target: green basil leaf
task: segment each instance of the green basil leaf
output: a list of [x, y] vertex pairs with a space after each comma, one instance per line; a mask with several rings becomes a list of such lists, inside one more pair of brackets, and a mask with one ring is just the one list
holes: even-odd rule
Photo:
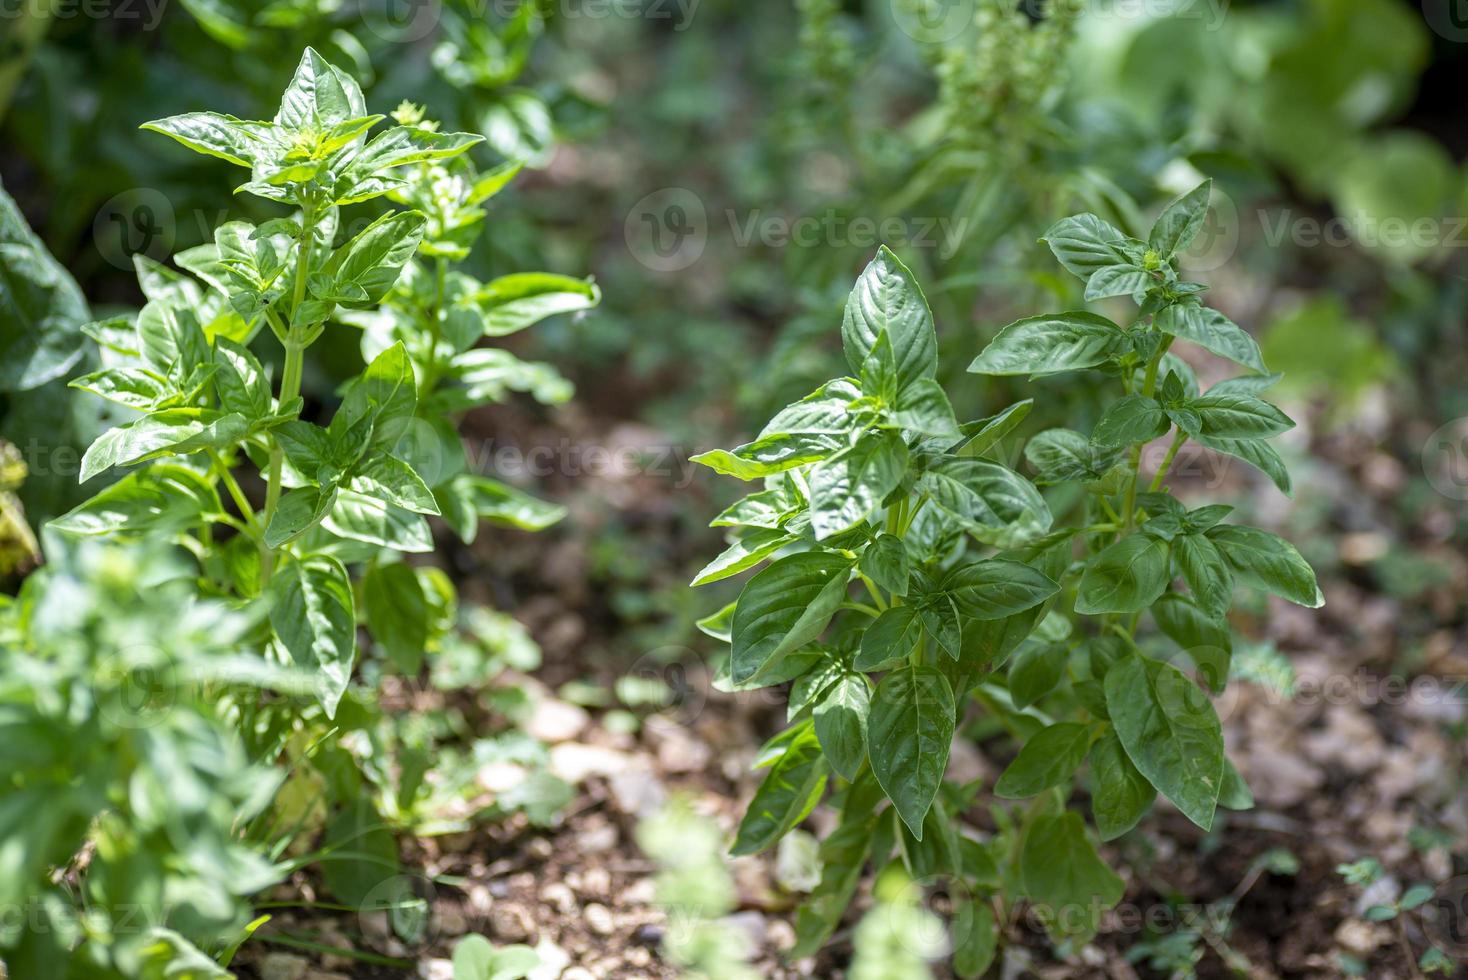
[[129, 537], [145, 533], [162, 534], [191, 528], [223, 516], [223, 510], [216, 490], [202, 475], [184, 467], [165, 464], [156, 464], [126, 476], [64, 515], [50, 522], [50, 527], [73, 534], [93, 536], [106, 534]]
[[363, 424], [370, 424], [373, 428], [372, 444], [389, 450], [395, 446], [411, 422], [417, 407], [417, 385], [411, 360], [403, 344], [399, 341], [374, 358], [347, 390], [340, 408], [332, 420], [330, 428], [334, 439], [342, 439], [347, 431]]
[[274, 127], [266, 123], [242, 120], [229, 115], [211, 112], [192, 112], [143, 123], [140, 128], [168, 136], [194, 151], [248, 168], [257, 160], [274, 153], [277, 145]]
[[847, 780], [855, 780], [867, 756], [867, 721], [871, 697], [867, 681], [862, 675], [847, 673], [828, 688], [813, 709], [814, 728], [822, 748], [833, 770]]
[[924, 819], [937, 793], [945, 772], [954, 731], [956, 708], [949, 682], [941, 672], [931, 667], [905, 667], [887, 673], [874, 693], [868, 723], [869, 755], [874, 775], [906, 825], [920, 841]]
[[1223, 782], [1224, 754], [1221, 726], [1207, 695], [1176, 668], [1132, 653], [1111, 666], [1104, 681], [1108, 709], [1117, 734], [1127, 754], [1140, 773], [1193, 822], [1205, 830], [1210, 829]]
[[1166, 307], [1155, 316], [1155, 324], [1158, 330], [1195, 344], [1213, 353], [1264, 374], [1268, 373], [1258, 344], [1250, 335], [1219, 312], [1190, 299]]
[[993, 790], [998, 796], [1009, 799], [1027, 798], [1069, 781], [1085, 758], [1090, 745], [1090, 725], [1078, 723], [1057, 723], [1049, 726], [1029, 738], [1018, 755], [1000, 776]]
[[1173, 553], [1183, 577], [1202, 611], [1213, 620], [1224, 621], [1232, 601], [1234, 582], [1233, 575], [1227, 562], [1214, 542], [1203, 534], [1191, 533], [1178, 536], [1173, 543]]
[[1121, 900], [1125, 890], [1124, 882], [1102, 861], [1088, 838], [1081, 814], [1068, 811], [1038, 816], [1026, 831], [1019, 853], [1019, 871], [1022, 888], [1043, 918], [1051, 934], [1083, 941], [1090, 938], [1098, 928], [1101, 913]]
[[1069, 429], [1057, 428], [1041, 432], [1027, 442], [1024, 449], [1025, 458], [1037, 472], [1035, 483], [1041, 486], [1078, 481], [1092, 481], [1102, 478], [1109, 469], [1119, 461], [1121, 454], [1117, 449], [1098, 445], [1079, 433]]
[[168, 380], [146, 369], [138, 368], [106, 368], [68, 381], [68, 387], [86, 391], [113, 402], [140, 411], [146, 411], [158, 407], [176, 394], [176, 389]]
[[858, 568], [879, 586], [894, 595], [902, 596], [907, 593], [910, 574], [910, 562], [908, 553], [902, 539], [892, 534], [880, 532], [862, 553]]
[[853, 665], [857, 670], [867, 672], [887, 668], [907, 659], [916, 647], [922, 635], [923, 625], [916, 608], [909, 604], [890, 608], [882, 613], [863, 633], [859, 650]]
[[518, 273], [497, 278], [484, 285], [474, 297], [484, 314], [483, 330], [484, 336], [499, 337], [518, 332], [554, 315], [584, 311], [597, 306], [602, 295], [593, 281], [547, 273]]
[[1019, 375], [1042, 376], [1098, 366], [1127, 349], [1128, 335], [1110, 319], [1088, 312], [1077, 311], [1024, 318], [1004, 327], [969, 366], [969, 372], [992, 375]]
[[385, 455], [372, 455], [360, 462], [346, 482], [347, 489], [415, 513], [438, 515], [440, 510], [430, 489], [408, 464], [394, 457]]
[[930, 496], [934, 504], [961, 522], [967, 530], [981, 541], [1001, 547], [1016, 546], [1043, 534], [1051, 527], [1052, 516], [1047, 505], [1033, 484], [1001, 465], [984, 460], [966, 457], [944, 457], [932, 464], [919, 480], [918, 488]]
[[432, 534], [427, 522], [422, 516], [349, 490], [340, 490], [321, 524], [325, 529], [340, 537], [377, 545], [408, 553], [424, 553], [433, 551]]
[[1169, 545], [1164, 541], [1146, 534], [1131, 534], [1103, 549], [1088, 565], [1078, 585], [1075, 611], [1084, 615], [1136, 612], [1152, 604], [1166, 590], [1169, 580]]
[[1285, 496], [1292, 496], [1292, 481], [1286, 465], [1276, 450], [1266, 442], [1254, 440], [1223, 439], [1200, 435], [1196, 439], [1206, 447], [1243, 460], [1263, 472]]
[[335, 559], [322, 556], [310, 556], [278, 567], [270, 581], [271, 602], [269, 617], [275, 635], [297, 665], [317, 672], [317, 696], [329, 717], [334, 718], [337, 707], [350, 681], [355, 655], [355, 609], [352, 586], [345, 570]]
[[1199, 431], [1202, 435], [1216, 439], [1240, 439], [1249, 440], [1266, 439], [1292, 428], [1295, 423], [1274, 406], [1251, 395], [1239, 394], [1216, 395], [1210, 393], [1188, 403], [1187, 408], [1196, 413], [1201, 423]]
[[1087, 282], [1084, 297], [1088, 301], [1119, 296], [1128, 296], [1140, 304], [1147, 290], [1153, 283], [1152, 276], [1140, 265], [1128, 263], [1101, 267], [1095, 271]]
[[1094, 214], [1083, 213], [1061, 219], [1049, 228], [1042, 237], [1056, 257], [1066, 269], [1083, 280], [1087, 280], [1097, 271], [1108, 266], [1129, 263], [1140, 257], [1141, 243], [1129, 238], [1109, 223]]
[[372, 566], [365, 577], [362, 588], [367, 628], [391, 659], [405, 675], [416, 676], [421, 668], [430, 633], [430, 614], [428, 601], [415, 570], [405, 563], [396, 563]]
[[1151, 229], [1147, 244], [1165, 260], [1184, 250], [1194, 241], [1201, 230], [1206, 219], [1212, 183], [1210, 179], [1205, 181], [1166, 208]]
[[349, 75], [327, 61], [313, 48], [307, 47], [292, 79], [284, 93], [274, 121], [276, 125], [300, 132], [319, 132], [341, 122], [367, 116], [363, 95], [356, 81]]
[[927, 301], [911, 272], [890, 250], [882, 246], [873, 260], [861, 274], [846, 303], [842, 326], [843, 345], [848, 363], [858, 374], [879, 337], [886, 332], [895, 360], [899, 386], [903, 388], [922, 378], [934, 378], [937, 368], [937, 339]]
[[1135, 394], [1125, 396], [1108, 406], [1092, 432], [1092, 439], [1101, 446], [1118, 447], [1147, 442], [1165, 433], [1168, 427], [1168, 419], [1161, 406], [1155, 399], [1143, 395]]
[[215, 339], [214, 359], [219, 368], [214, 377], [215, 390], [225, 411], [239, 414], [250, 420], [259, 420], [270, 414], [272, 400], [269, 382], [260, 363], [248, 349], [224, 337]]
[[799, 727], [798, 733], [789, 741], [784, 751], [775, 761], [753, 798], [739, 827], [731, 854], [737, 856], [757, 853], [771, 846], [802, 821], [821, 799], [828, 777], [828, 767], [812, 725], [808, 722]]
[[984, 620], [999, 619], [1022, 612], [1044, 602], [1059, 591], [1059, 585], [1035, 568], [1019, 562], [1001, 559], [985, 559], [958, 566], [949, 572], [943, 582], [943, 589], [950, 593], [959, 612], [966, 617]]
[[1293, 545], [1278, 536], [1257, 528], [1235, 525], [1221, 525], [1207, 530], [1206, 535], [1219, 548], [1234, 571], [1246, 584], [1263, 589], [1297, 604], [1310, 608], [1317, 608], [1325, 603], [1318, 587], [1314, 571]]
[[1011, 658], [1007, 675], [1008, 689], [1016, 708], [1024, 709], [1036, 703], [1055, 689], [1063, 677], [1068, 655], [1065, 645], [1057, 643], [1030, 642], [1021, 644]]
[[1160, 629], [1192, 658], [1210, 689], [1221, 692], [1229, 679], [1232, 651], [1232, 636], [1226, 622], [1213, 619], [1192, 600], [1178, 593], [1166, 593], [1152, 606], [1151, 611]]
[[324, 270], [331, 278], [332, 299], [349, 308], [368, 309], [380, 303], [397, 281], [404, 265], [412, 258], [422, 238], [427, 219], [421, 212], [407, 211], [383, 215], [335, 252]]
[[808, 474], [811, 524], [817, 540], [822, 540], [852, 527], [863, 521], [901, 481], [906, 472], [908, 454], [906, 445], [896, 432], [866, 434], [851, 447], [813, 466]]
[[972, 433], [969, 440], [955, 453], [960, 456], [981, 456], [999, 444], [1003, 437], [1019, 425], [1029, 414], [1033, 407], [1034, 399], [1028, 399], [1011, 405], [997, 414], [962, 427], [963, 434]]
[[337, 492], [334, 487], [320, 488], [312, 485], [291, 490], [281, 497], [264, 533], [264, 539], [267, 546], [273, 549], [278, 549], [316, 525], [322, 522], [335, 504]]
[[186, 455], [208, 449], [226, 449], [244, 437], [248, 427], [243, 416], [203, 409], [179, 408], [159, 411], [106, 431], [94, 441], [83, 456], [79, 480], [83, 483], [109, 468], [137, 462], [159, 455]]
[[1156, 796], [1156, 790], [1133, 764], [1115, 731], [1109, 731], [1092, 746], [1090, 754], [1092, 793], [1092, 814], [1102, 841], [1113, 840], [1132, 830], [1150, 808]]
[[695, 587], [726, 579], [752, 567], [781, 549], [800, 539], [781, 530], [757, 528], [733, 540], [729, 547], [700, 571], [690, 584]]
[[806, 552], [778, 560], [754, 576], [744, 587], [735, 610], [732, 632], [731, 677], [736, 684], [749, 681], [797, 649], [818, 638], [845, 597], [851, 562], [837, 555], [819, 552]]

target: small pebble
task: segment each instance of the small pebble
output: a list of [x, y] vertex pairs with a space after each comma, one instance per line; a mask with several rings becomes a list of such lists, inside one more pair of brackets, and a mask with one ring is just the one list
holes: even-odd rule
[[611, 935], [615, 928], [612, 916], [609, 910], [601, 904], [594, 903], [586, 906], [583, 912], [583, 917], [588, 929], [595, 934], [604, 936]]

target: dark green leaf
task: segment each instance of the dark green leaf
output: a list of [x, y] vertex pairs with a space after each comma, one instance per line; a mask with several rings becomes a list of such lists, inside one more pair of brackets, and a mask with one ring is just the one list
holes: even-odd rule
[[1136, 612], [1152, 604], [1165, 590], [1169, 581], [1169, 548], [1167, 542], [1146, 534], [1131, 534], [1101, 551], [1086, 568], [1078, 585], [1075, 611], [1084, 615]]
[[851, 562], [837, 555], [818, 552], [807, 552], [780, 559], [754, 576], [741, 593], [734, 615], [732, 636], [731, 675], [736, 684], [749, 681], [793, 651], [818, 638], [845, 596]]
[[1090, 743], [1090, 726], [1078, 723], [1057, 723], [1049, 726], [1028, 739], [1017, 756], [1000, 776], [994, 787], [996, 795], [1009, 799], [1027, 798], [1069, 781], [1086, 756]]
[[1205, 831], [1211, 827], [1224, 776], [1224, 753], [1220, 722], [1206, 694], [1176, 668], [1133, 653], [1112, 665], [1106, 676], [1105, 687], [1108, 709], [1117, 734], [1129, 758], [1146, 779], [1178, 807], [1181, 812]]
[[909, 829], [921, 841], [923, 821], [935, 797], [945, 771], [954, 731], [956, 707], [951, 689], [943, 674], [932, 667], [906, 667], [891, 671], [882, 679], [873, 697], [868, 724], [869, 755], [874, 775]]
[[1127, 335], [1109, 319], [1089, 312], [1078, 311], [1066, 313], [1041, 315], [1019, 320], [1003, 328], [969, 367], [969, 372], [993, 375], [1022, 375], [1041, 376], [1097, 366], [1126, 349]]

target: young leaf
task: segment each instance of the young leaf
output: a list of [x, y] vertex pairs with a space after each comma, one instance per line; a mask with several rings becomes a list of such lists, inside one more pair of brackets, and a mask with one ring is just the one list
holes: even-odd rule
[[933, 667], [908, 667], [890, 671], [882, 680], [874, 693], [868, 723], [868, 742], [871, 765], [877, 780], [904, 822], [918, 840], [922, 840], [924, 819], [938, 790], [946, 767], [955, 725], [956, 707], [948, 679]]
[[1078, 723], [1056, 723], [1029, 737], [1018, 755], [1001, 775], [995, 785], [994, 791], [998, 796], [1009, 799], [1027, 798], [1068, 781], [1085, 758], [1090, 744], [1090, 725]]
[[970, 435], [969, 441], [957, 450], [956, 455], [963, 456], [981, 456], [994, 447], [1029, 415], [1034, 403], [1032, 398], [1011, 405], [997, 414], [962, 427], [963, 434]]
[[270, 622], [275, 635], [297, 665], [314, 670], [318, 673], [317, 695], [329, 718], [333, 716], [350, 680], [355, 656], [355, 608], [351, 583], [344, 568], [335, 559], [324, 556], [312, 556], [285, 564], [270, 579]]
[[430, 631], [430, 614], [428, 602], [415, 570], [404, 562], [371, 566], [363, 582], [363, 598], [368, 629], [398, 667], [407, 676], [416, 676], [421, 667]]
[[962, 615], [983, 620], [1000, 619], [1029, 609], [1047, 600], [1059, 591], [1059, 586], [1041, 572], [1024, 563], [1001, 559], [987, 559], [964, 564], [950, 571], [943, 581], [943, 589], [951, 594], [956, 607]]
[[1087, 836], [1081, 815], [1071, 811], [1038, 816], [1026, 832], [1019, 853], [1020, 880], [1025, 893], [1040, 911], [1053, 934], [1084, 940], [1095, 934], [1102, 911], [1120, 901], [1124, 893], [1124, 882], [1100, 858]]
[[1167, 207], [1153, 226], [1149, 234], [1148, 245], [1165, 260], [1186, 249], [1198, 235], [1206, 219], [1211, 191], [1211, 180], [1205, 180], [1191, 191]]
[[855, 445], [813, 466], [808, 474], [811, 524], [818, 541], [848, 529], [864, 520], [901, 481], [907, 469], [907, 447], [897, 433], [889, 431], [882, 433], [870, 433], [859, 439]]
[[1131, 534], [1105, 548], [1092, 561], [1083, 574], [1077, 589], [1076, 612], [1086, 615], [1106, 613], [1133, 613], [1150, 605], [1166, 590], [1169, 580], [1168, 558], [1169, 547], [1166, 542], [1147, 534]]
[[1203, 612], [1213, 620], [1224, 621], [1232, 601], [1234, 581], [1230, 567], [1214, 542], [1203, 534], [1192, 533], [1178, 536], [1173, 543], [1173, 553], [1184, 578]]
[[1198, 345], [1211, 352], [1263, 374], [1267, 373], [1258, 344], [1250, 335], [1222, 314], [1190, 299], [1167, 306], [1156, 314], [1155, 323], [1158, 330]]
[[1115, 839], [1132, 829], [1151, 806], [1156, 796], [1156, 790], [1133, 764], [1115, 731], [1109, 731], [1095, 742], [1090, 753], [1092, 792], [1092, 813], [1099, 835], [1104, 842]]
[[340, 537], [409, 553], [427, 553], [433, 550], [432, 533], [426, 520], [420, 515], [350, 490], [340, 490], [321, 524], [325, 529]]
[[1124, 350], [1128, 336], [1110, 319], [1088, 312], [1073, 312], [1035, 316], [1019, 320], [1003, 328], [970, 365], [969, 372], [993, 375], [1022, 375], [1041, 376], [1097, 366]]
[[1206, 830], [1210, 829], [1223, 782], [1224, 750], [1220, 723], [1205, 693], [1176, 668], [1132, 653], [1110, 667], [1104, 682], [1108, 710], [1119, 739], [1136, 769], [1194, 823]]
[[858, 568], [879, 586], [894, 595], [906, 595], [910, 576], [910, 562], [907, 549], [900, 537], [881, 531], [862, 553]]
[[1083, 213], [1062, 219], [1051, 226], [1042, 237], [1065, 268], [1083, 280], [1089, 280], [1094, 273], [1109, 266], [1130, 264], [1140, 258], [1141, 243], [1131, 239], [1106, 221], [1091, 213]]
[[1215, 439], [1236, 439], [1251, 440], [1266, 439], [1293, 428], [1295, 423], [1274, 406], [1253, 396], [1242, 394], [1228, 394], [1218, 395], [1210, 393], [1188, 402], [1186, 407], [1197, 414], [1201, 424], [1199, 431], [1202, 435]]
[[926, 298], [908, 268], [883, 245], [873, 260], [862, 273], [847, 300], [842, 326], [843, 347], [852, 370], [858, 373], [880, 335], [886, 333], [892, 348], [900, 387], [904, 387], [922, 378], [933, 378], [937, 369], [937, 340]]
[[1151, 611], [1160, 629], [1192, 658], [1210, 689], [1221, 692], [1229, 678], [1232, 650], [1232, 637], [1226, 622], [1210, 618], [1194, 601], [1178, 593], [1166, 593], [1152, 606]]
[[416, 251], [424, 233], [426, 217], [418, 211], [390, 212], [376, 220], [334, 254], [324, 271], [331, 276], [331, 297], [344, 306], [361, 309], [369, 308], [381, 302], [397, 281], [403, 267]]
[[870, 704], [870, 693], [866, 679], [859, 674], [847, 673], [829, 687], [813, 709], [814, 728], [822, 749], [835, 772], [847, 780], [855, 780], [866, 758], [867, 722]]
[[49, 526], [69, 533], [82, 535], [125, 534], [164, 534], [193, 527], [222, 516], [222, 508], [217, 492], [203, 476], [187, 468], [166, 464], [157, 464], [130, 474], [61, 517], [51, 521]]
[[774, 844], [803, 820], [820, 800], [827, 781], [828, 767], [812, 724], [808, 722], [802, 725], [773, 764], [757, 791], [739, 827], [731, 854], [737, 856], [757, 853]]
[[1118, 447], [1147, 442], [1165, 433], [1168, 427], [1168, 419], [1161, 406], [1155, 399], [1140, 394], [1126, 395], [1110, 405], [1105, 411], [1095, 427], [1091, 437], [1099, 446]]
[[859, 651], [854, 663], [856, 670], [867, 672], [885, 668], [907, 659], [915, 648], [922, 634], [923, 624], [916, 608], [911, 605], [903, 605], [890, 608], [881, 614], [863, 633]]
[[851, 562], [837, 555], [819, 552], [806, 552], [778, 560], [752, 578], [741, 593], [734, 615], [732, 632], [731, 677], [737, 684], [749, 681], [790, 653], [819, 637], [837, 608], [845, 597]]
[[595, 282], [549, 273], [518, 273], [497, 278], [484, 285], [474, 298], [484, 312], [483, 335], [492, 337], [505, 336], [522, 330], [550, 316], [584, 311], [599, 305], [601, 293]]
[[727, 549], [702, 569], [689, 584], [696, 587], [725, 579], [752, 567], [781, 549], [799, 540], [796, 536], [777, 529], [755, 528], [734, 540]]
[[1237, 575], [1247, 584], [1263, 589], [1297, 604], [1310, 608], [1317, 608], [1325, 602], [1317, 586], [1315, 573], [1293, 545], [1278, 536], [1257, 528], [1235, 525], [1220, 525], [1206, 531], [1206, 535], [1220, 550]]
[[1018, 545], [1044, 534], [1051, 526], [1052, 516], [1044, 499], [1030, 482], [1002, 465], [979, 459], [966, 457], [943, 457], [932, 464], [919, 480], [919, 489], [929, 495], [935, 505], [959, 520], [968, 531], [983, 541], [1002, 547]]

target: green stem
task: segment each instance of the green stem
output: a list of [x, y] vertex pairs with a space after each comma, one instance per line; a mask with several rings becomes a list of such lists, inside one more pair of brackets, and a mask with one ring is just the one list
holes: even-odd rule
[[422, 386], [420, 397], [429, 394], [436, 383], [439, 369], [439, 349], [442, 327], [441, 323], [444, 313], [444, 302], [446, 290], [446, 279], [448, 266], [447, 259], [440, 257], [436, 260], [435, 273], [435, 299], [428, 318], [429, 322], [430, 344], [424, 368]]
[[[305, 298], [311, 251], [314, 245], [315, 215], [314, 200], [308, 196], [302, 203], [302, 223], [297, 260], [290, 321], [284, 338], [285, 362], [278, 402], [284, 405], [300, 396], [304, 348], [300, 340], [305, 333], [305, 325], [299, 322], [301, 308]], [[262, 587], [268, 582], [275, 566], [276, 552], [265, 543], [264, 532], [268, 530], [277, 508], [282, 488], [283, 449], [272, 436], [265, 507], [260, 523], [262, 533], [260, 542]]]
[[888, 608], [888, 602], [883, 598], [879, 589], [873, 581], [864, 573], [858, 572], [858, 578], [863, 582], [871, 596], [875, 605], [879, 610], [884, 611]]
[[216, 470], [244, 520], [246, 524], [252, 527], [255, 523], [255, 511], [232, 474], [230, 464], [216, 451], [211, 451]]
[[1159, 490], [1180, 448], [1187, 440], [1187, 435], [1184, 431], [1177, 429], [1173, 439], [1158, 470], [1149, 486], [1149, 492], [1155, 492]]
[[[1131, 447], [1130, 462], [1132, 473], [1127, 489], [1123, 513], [1127, 532], [1135, 525], [1135, 501], [1138, 487], [1141, 458], [1142, 443], [1136, 443]], [[1149, 398], [1154, 394], [1157, 375], [1161, 360], [1171, 345], [1174, 338], [1168, 335], [1160, 344], [1148, 362], [1144, 378], [1142, 394]]]
[[[260, 544], [262, 565], [262, 586], [269, 581], [275, 562], [275, 551], [265, 543], [264, 534], [272, 522], [280, 499], [282, 486], [283, 452], [279, 443], [272, 439], [265, 506], [261, 524], [262, 535]], [[279, 399], [282, 404], [299, 396], [302, 371], [304, 349], [292, 341], [287, 341], [285, 349], [286, 357]]]

